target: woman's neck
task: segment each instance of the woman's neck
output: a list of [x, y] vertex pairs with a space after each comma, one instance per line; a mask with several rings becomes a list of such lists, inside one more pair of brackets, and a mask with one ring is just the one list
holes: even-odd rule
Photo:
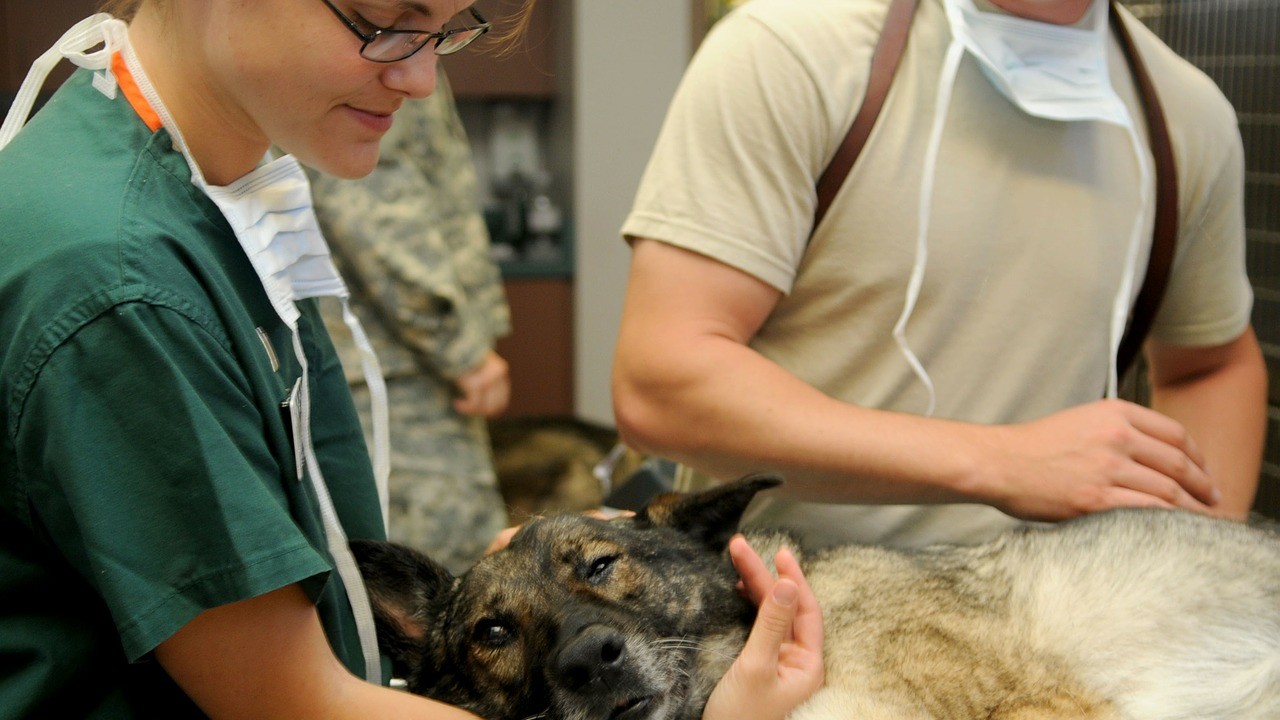
[[187, 29], [197, 27], [185, 7], [172, 6], [163, 11], [156, 9], [154, 3], [145, 3], [130, 25], [130, 41], [148, 77], [180, 132], [206, 181], [213, 185], [226, 185], [254, 170], [269, 148], [269, 143], [246, 117], [218, 101], [225, 96], [218, 92], [203, 60], [203, 45], [200, 38], [187, 35]]

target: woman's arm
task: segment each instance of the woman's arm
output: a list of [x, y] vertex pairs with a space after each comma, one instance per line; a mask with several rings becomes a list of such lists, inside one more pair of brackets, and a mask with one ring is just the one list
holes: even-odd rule
[[291, 585], [257, 597], [205, 611], [156, 648], [155, 655], [162, 666], [207, 715], [216, 720], [228, 719], [241, 720], [289, 718], [332, 719], [396, 718], [430, 720], [476, 720], [473, 714], [415, 695], [371, 684], [351, 674], [332, 652], [313, 604], [298, 586]]

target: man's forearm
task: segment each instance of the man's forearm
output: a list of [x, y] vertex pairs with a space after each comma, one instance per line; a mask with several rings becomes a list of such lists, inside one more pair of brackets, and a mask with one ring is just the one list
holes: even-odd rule
[[1153, 408], [1181, 422], [1207, 459], [1208, 470], [1222, 492], [1222, 499], [1215, 509], [1221, 514], [1242, 519], [1248, 512], [1256, 494], [1266, 428], [1267, 378], [1265, 365], [1255, 337], [1249, 332], [1230, 347], [1228, 355], [1223, 363], [1207, 372], [1164, 378], [1157, 372], [1152, 372]]

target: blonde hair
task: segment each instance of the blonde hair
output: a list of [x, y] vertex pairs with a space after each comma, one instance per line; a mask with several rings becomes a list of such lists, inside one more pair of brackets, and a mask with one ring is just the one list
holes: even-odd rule
[[529, 28], [536, 0], [524, 0], [519, 11], [513, 14], [507, 21], [496, 24], [493, 31], [494, 45], [499, 56], [505, 56], [513, 54], [518, 50], [519, 43], [524, 37]]
[[[496, 33], [500, 45], [506, 50], [511, 50], [518, 39], [527, 29], [535, 0], [525, 0], [519, 12], [515, 14], [513, 23], [507, 28]], [[149, 0], [103, 0], [100, 5], [100, 11], [109, 13], [118, 18], [128, 21], [132, 20], [143, 3]]]

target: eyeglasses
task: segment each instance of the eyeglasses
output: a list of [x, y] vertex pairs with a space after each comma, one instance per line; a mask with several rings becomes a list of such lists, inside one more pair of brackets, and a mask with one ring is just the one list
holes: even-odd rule
[[490, 30], [490, 25], [473, 7], [468, 9], [477, 24], [436, 32], [408, 29], [376, 28], [370, 33], [363, 32], [358, 25], [328, 0], [321, 1], [340, 19], [347, 28], [363, 42], [360, 51], [361, 56], [373, 62], [390, 63], [405, 59], [415, 54], [431, 41], [435, 40], [434, 53], [440, 56], [456, 53]]

